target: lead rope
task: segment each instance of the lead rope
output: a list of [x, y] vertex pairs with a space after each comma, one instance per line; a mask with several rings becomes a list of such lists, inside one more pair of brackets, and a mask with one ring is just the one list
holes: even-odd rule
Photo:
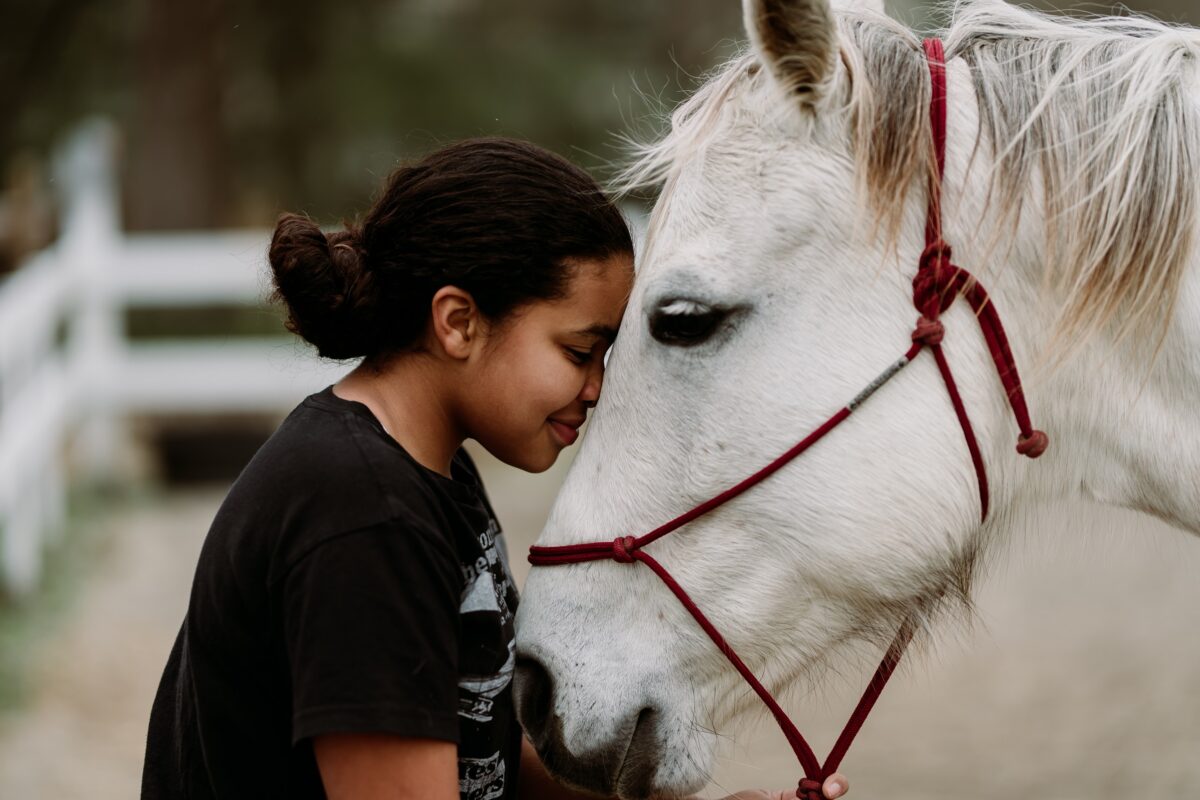
[[679, 600], [772, 713], [806, 775], [798, 783], [797, 794], [801, 800], [821, 800], [823, 781], [836, 770], [891, 676], [916, 628], [914, 618], [905, 619], [823, 765], [789, 717], [681, 586], [658, 561], [643, 550], [645, 546], [740, 495], [784, 466], [834, 429], [926, 347], [932, 351], [960, 423], [977, 476], [983, 521], [988, 513], [988, 485], [983, 461], [972, 427], [941, 346], [944, 330], [939, 315], [962, 293], [976, 314], [1020, 430], [1017, 452], [1034, 459], [1043, 453], [1048, 443], [1046, 434], [1031, 427], [1019, 375], [1000, 319], [984, 288], [968, 273], [952, 263], [950, 247], [941, 238], [941, 193], [946, 133], [946, 75], [942, 43], [934, 38], [924, 42], [931, 78], [930, 120], [936, 156], [936, 177], [931, 183], [925, 247], [914, 283], [914, 303], [921, 316], [913, 332], [911, 348], [849, 402], [798, 443], [748, 478], [640, 537], [626, 536], [607, 542], [595, 542], [552, 547], [532, 546], [528, 559], [533, 566], [549, 566], [610, 559], [625, 564], [641, 562], [651, 569]]

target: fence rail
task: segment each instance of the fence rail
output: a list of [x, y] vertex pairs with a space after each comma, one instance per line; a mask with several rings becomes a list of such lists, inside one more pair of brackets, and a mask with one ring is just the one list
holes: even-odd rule
[[[104, 476], [112, 467], [127, 417], [141, 413], [282, 412], [342, 374], [348, 366], [322, 361], [299, 344], [279, 339], [214, 338], [196, 341], [130, 342], [123, 325], [129, 308], [182, 308], [218, 305], [257, 305], [265, 298], [268, 285], [265, 262], [269, 231], [125, 235], [119, 223], [112, 129], [99, 121], [81, 128], [62, 150], [56, 166], [56, 181], [63, 193], [60, 239], [0, 283], [0, 586], [12, 594], [23, 595], [38, 586], [43, 550], [64, 524], [68, 475]], [[67, 446], [76, 457], [68, 469]]]

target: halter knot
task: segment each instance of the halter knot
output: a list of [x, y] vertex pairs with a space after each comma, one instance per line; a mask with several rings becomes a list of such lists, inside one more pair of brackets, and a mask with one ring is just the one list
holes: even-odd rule
[[1047, 448], [1048, 444], [1048, 438], [1047, 434], [1039, 430], [1034, 430], [1028, 435], [1022, 434], [1019, 438], [1016, 447], [1017, 452], [1030, 458], [1035, 459], [1042, 455]]
[[938, 320], [929, 318], [921, 315], [911, 335], [912, 341], [931, 346], [940, 344], [944, 337], [945, 330], [943, 324]]
[[952, 264], [952, 250], [949, 244], [939, 238], [927, 245], [919, 259], [919, 267], [913, 281], [913, 299], [915, 307], [927, 318], [934, 320], [948, 307], [955, 297], [953, 280], [958, 269]]
[[939, 269], [950, 265], [952, 260], [952, 247], [942, 239], [938, 238], [928, 244], [922, 253], [918, 265], [920, 270], [926, 270], [930, 268]]
[[799, 781], [797, 792], [797, 797], [801, 800], [823, 800], [822, 783], [808, 778], [804, 778]]
[[619, 563], [633, 563], [635, 560], [631, 552], [636, 548], [636, 541], [634, 537], [629, 536], [615, 538], [612, 545], [613, 551], [613, 559]]

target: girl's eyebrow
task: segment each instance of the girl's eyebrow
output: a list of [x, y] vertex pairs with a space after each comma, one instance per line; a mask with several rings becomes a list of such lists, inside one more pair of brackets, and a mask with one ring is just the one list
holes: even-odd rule
[[611, 343], [615, 340], [617, 333], [616, 329], [606, 325], [600, 324], [595, 324], [587, 328], [575, 331], [573, 335], [588, 337], [588, 336], [601, 338]]

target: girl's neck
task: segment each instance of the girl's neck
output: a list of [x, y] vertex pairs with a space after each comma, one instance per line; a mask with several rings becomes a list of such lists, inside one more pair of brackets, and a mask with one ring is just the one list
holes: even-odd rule
[[449, 478], [451, 460], [464, 441], [465, 435], [457, 424], [439, 366], [434, 359], [419, 353], [393, 358], [378, 368], [362, 364], [334, 385], [334, 394], [344, 399], [360, 402], [367, 406], [385, 429], [417, 462]]

